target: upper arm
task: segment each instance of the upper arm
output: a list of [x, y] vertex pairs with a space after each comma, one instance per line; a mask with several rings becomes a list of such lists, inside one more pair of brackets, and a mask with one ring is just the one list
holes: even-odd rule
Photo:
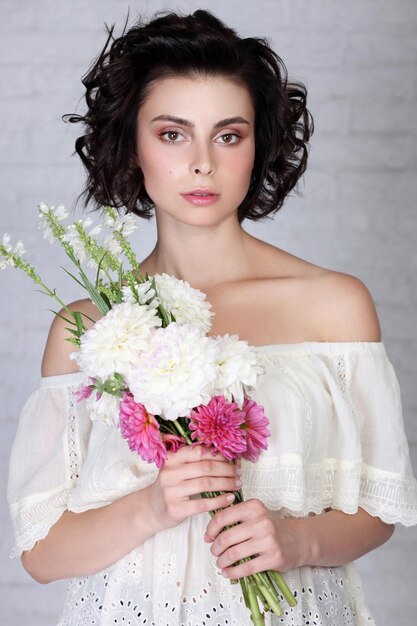
[[338, 272], [331, 272], [322, 279], [321, 289], [316, 289], [315, 310], [318, 320], [319, 328], [323, 337], [322, 341], [352, 341], [375, 342], [381, 341], [381, 328], [373, 299], [366, 285], [359, 279], [351, 275]]
[[[72, 373], [78, 371], [77, 363], [70, 359], [70, 355], [77, 349], [74, 345], [67, 340], [72, 337], [71, 333], [66, 329], [70, 326], [65, 320], [56, 315], [51, 325], [46, 344], [42, 361], [41, 373], [44, 377]], [[96, 308], [90, 300], [79, 300], [69, 305], [70, 310], [79, 311], [83, 314], [95, 320], [99, 319], [99, 314]], [[68, 318], [68, 311], [62, 310], [59, 314]], [[84, 320], [87, 326], [91, 325], [85, 317]]]

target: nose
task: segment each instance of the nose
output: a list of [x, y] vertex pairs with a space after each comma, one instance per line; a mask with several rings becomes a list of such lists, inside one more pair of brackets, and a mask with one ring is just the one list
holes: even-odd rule
[[201, 142], [196, 145], [192, 160], [191, 161], [190, 167], [193, 174], [209, 175], [213, 173], [215, 169], [214, 159], [211, 152], [210, 147], [205, 144]]

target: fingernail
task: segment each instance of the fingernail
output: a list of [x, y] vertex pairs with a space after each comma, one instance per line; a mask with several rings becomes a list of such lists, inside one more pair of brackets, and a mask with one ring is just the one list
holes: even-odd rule
[[237, 488], [240, 488], [241, 487], [243, 483], [242, 484], [242, 480], [239, 479], [235, 481], [237, 482], [235, 483]]
[[232, 492], [231, 494], [228, 494], [226, 499], [228, 500], [226, 501], [232, 502], [235, 498], [235, 496]]
[[204, 539], [207, 542], [211, 542], [214, 540], [206, 533], [205, 532]]
[[237, 475], [241, 475], [242, 474], [242, 470], [241, 467], [236, 467], [236, 473]]

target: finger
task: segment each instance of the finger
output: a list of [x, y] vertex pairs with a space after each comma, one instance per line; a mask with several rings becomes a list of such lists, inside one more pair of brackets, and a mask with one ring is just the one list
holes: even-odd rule
[[220, 556], [227, 550], [233, 546], [244, 542], [255, 536], [255, 530], [253, 525], [249, 522], [241, 523], [224, 530], [218, 534], [215, 540], [214, 540], [210, 549], [211, 553], [216, 557]]
[[256, 539], [251, 536], [248, 540], [230, 547], [218, 557], [216, 564], [219, 569], [222, 570], [235, 565], [241, 560], [246, 559], [249, 557], [257, 556], [261, 551], [262, 544]]
[[234, 493], [226, 493], [219, 496], [208, 498], [203, 498], [203, 497], [191, 500], [186, 500], [181, 503], [184, 518], [201, 513], [206, 512], [213, 511], [217, 509], [224, 509], [225, 507], [229, 507], [235, 498]]
[[[246, 500], [248, 501], [240, 502], [225, 511], [219, 511], [211, 520], [207, 526], [206, 533], [213, 541], [217, 536], [227, 526], [244, 522], [250, 519], [254, 519], [260, 516], [260, 512], [263, 506], [259, 500]], [[260, 507], [255, 503], [259, 503]]]
[[171, 463], [183, 463], [194, 462], [203, 459], [214, 459], [225, 462], [229, 462], [224, 456], [219, 453], [215, 454], [208, 448], [202, 445], [188, 445], [180, 448], [175, 452], [171, 451], [167, 453], [167, 461]]
[[194, 479], [188, 479], [181, 482], [178, 486], [178, 497], [184, 497], [199, 494], [204, 492], [223, 491], [233, 492], [239, 489], [242, 482], [235, 477], [229, 477], [221, 476], [217, 477], [211, 476], [206, 476], [202, 476]]
[[233, 478], [240, 480], [235, 467], [233, 464], [221, 462], [214, 459], [204, 459], [199, 461], [184, 464], [181, 468], [181, 478], [184, 480], [188, 480], [206, 477], [220, 477], [218, 476]]
[[252, 575], [261, 572], [266, 571], [269, 567], [265, 558], [263, 555], [261, 555], [254, 558], [244, 562], [240, 564], [234, 565], [221, 569], [220, 574], [225, 577], [231, 579], [237, 579], [246, 576]]

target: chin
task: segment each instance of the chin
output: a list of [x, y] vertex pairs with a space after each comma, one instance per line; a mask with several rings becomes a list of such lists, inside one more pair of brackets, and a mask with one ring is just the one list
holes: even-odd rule
[[181, 221], [190, 225], [199, 226], [215, 226], [227, 221], [232, 220], [235, 214], [220, 214], [213, 211], [211, 212], [204, 212], [196, 213], [192, 215], [183, 216]]
[[223, 222], [233, 219], [235, 215], [237, 220], [237, 209], [232, 212], [223, 212], [212, 206], [208, 207], [185, 207], [187, 208], [182, 207], [177, 210], [165, 211], [161, 211], [161, 218], [165, 213], [169, 219], [180, 222], [186, 225], [197, 226], [214, 226]]

